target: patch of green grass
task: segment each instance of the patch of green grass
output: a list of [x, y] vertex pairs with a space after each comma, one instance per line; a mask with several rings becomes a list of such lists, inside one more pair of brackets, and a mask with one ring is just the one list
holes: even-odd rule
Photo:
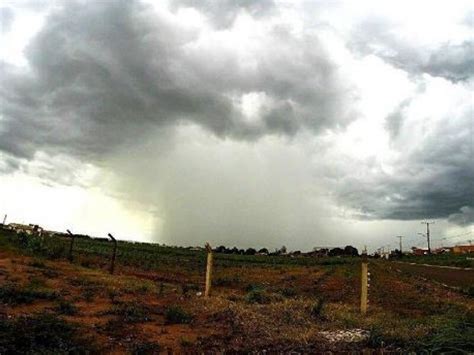
[[150, 313], [148, 308], [141, 304], [137, 302], [121, 302], [112, 306], [111, 310], [107, 313], [119, 316], [121, 321], [127, 323], [136, 323], [149, 321], [150, 317], [147, 315]]
[[49, 290], [39, 290], [31, 288], [20, 287], [14, 284], [6, 284], [1, 286], [0, 287], [0, 302], [6, 304], [11, 305], [28, 304], [40, 299], [43, 300], [54, 300], [58, 298], [58, 294], [56, 292]]
[[259, 287], [255, 287], [249, 291], [248, 292], [245, 297], [246, 302], [249, 303], [267, 304], [271, 302], [271, 298], [268, 294], [264, 288]]
[[136, 342], [131, 345], [129, 349], [132, 354], [137, 355], [153, 354], [157, 354], [161, 353], [162, 349], [160, 345], [158, 343], [148, 342]]
[[179, 306], [171, 306], [166, 309], [165, 314], [165, 319], [167, 324], [184, 324], [189, 323], [192, 321], [193, 317]]
[[241, 277], [238, 275], [234, 275], [230, 276], [224, 276], [216, 278], [213, 282], [213, 285], [216, 286], [230, 287], [234, 286], [234, 287], [241, 283]]
[[96, 345], [92, 340], [81, 335], [82, 333], [76, 325], [67, 322], [54, 315], [46, 314], [33, 315], [35, 316], [22, 317], [15, 319], [0, 319], [0, 354], [60, 354], [73, 353], [78, 354], [97, 353], [98, 349]]
[[70, 301], [64, 299], [60, 299], [57, 304], [55, 308], [54, 308], [57, 313], [67, 315], [74, 315], [78, 313], [78, 309], [75, 305], [75, 304]]
[[36, 268], [40, 268], [45, 269], [49, 268], [44, 262], [43, 260], [35, 258], [35, 259], [32, 260], [28, 265]]

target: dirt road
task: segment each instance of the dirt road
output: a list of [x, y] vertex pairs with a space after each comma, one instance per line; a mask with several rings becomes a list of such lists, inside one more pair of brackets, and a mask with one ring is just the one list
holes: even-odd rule
[[464, 287], [474, 286], [474, 270], [450, 267], [430, 266], [432, 265], [417, 264], [402, 262], [393, 262], [394, 269], [398, 269], [402, 272], [417, 276], [423, 277], [453, 287], [466, 288]]

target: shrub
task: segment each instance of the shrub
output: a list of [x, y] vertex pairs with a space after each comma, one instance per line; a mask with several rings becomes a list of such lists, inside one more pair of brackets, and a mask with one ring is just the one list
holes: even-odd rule
[[139, 343], [134, 343], [130, 348], [130, 352], [135, 355], [153, 354], [157, 354], [161, 353], [162, 348], [161, 347], [158, 343], [146, 342], [137, 342]]
[[324, 303], [325, 302], [323, 298], [319, 298], [313, 305], [311, 309], [311, 315], [316, 318], [321, 318], [322, 316], [323, 309]]
[[165, 314], [165, 319], [167, 324], [184, 324], [189, 323], [191, 322], [193, 317], [179, 306], [171, 306], [166, 309]]
[[109, 314], [113, 314], [119, 316], [122, 321], [128, 323], [135, 323], [149, 321], [150, 319], [147, 314], [149, 310], [144, 306], [136, 302], [122, 302], [113, 306]]
[[270, 303], [271, 300], [269, 296], [263, 288], [255, 288], [251, 290], [246, 294], [245, 299], [247, 303], [254, 303], [263, 304]]
[[36, 268], [40, 268], [44, 269], [48, 268], [44, 262], [42, 260], [38, 259], [33, 259], [28, 265]]
[[297, 294], [297, 292], [295, 288], [285, 288], [280, 290], [279, 289], [279, 293], [284, 296], [287, 297], [295, 297]]
[[36, 354], [97, 353], [98, 349], [91, 339], [82, 336], [76, 325], [67, 322], [54, 315], [46, 314], [41, 314], [33, 316], [23, 317], [16, 319], [0, 319], [0, 354]]
[[30, 288], [25, 288], [19, 287], [13, 284], [7, 284], [0, 287], [0, 302], [11, 305], [25, 304], [29, 304], [38, 299], [54, 300], [58, 298], [58, 294], [52, 291], [46, 290], [37, 290]]
[[76, 306], [71, 302], [64, 299], [60, 299], [56, 307], [55, 306], [55, 311], [60, 314], [69, 315], [74, 315], [78, 313], [78, 310]]
[[222, 286], [226, 287], [235, 285], [241, 282], [241, 278], [237, 275], [233, 275], [235, 276], [226, 276], [217, 278], [213, 283], [214, 286]]

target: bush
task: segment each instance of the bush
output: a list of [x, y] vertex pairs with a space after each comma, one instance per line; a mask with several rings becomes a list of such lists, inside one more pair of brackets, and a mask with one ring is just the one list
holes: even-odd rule
[[279, 289], [279, 293], [284, 296], [287, 297], [295, 297], [297, 294], [297, 292], [295, 288], [285, 288], [280, 290]]
[[166, 309], [165, 314], [165, 319], [167, 324], [184, 324], [189, 323], [191, 322], [193, 317], [179, 306], [171, 306]]
[[0, 287], [0, 302], [6, 304], [13, 305], [24, 304], [28, 304], [38, 299], [54, 300], [58, 298], [58, 294], [52, 291], [46, 290], [37, 290], [30, 288], [22, 288], [17, 286], [13, 284], [7, 284]]
[[319, 298], [313, 305], [311, 309], [311, 315], [316, 318], [321, 318], [322, 316], [323, 309], [324, 303], [325, 303], [323, 298]]
[[132, 323], [145, 322], [151, 319], [147, 316], [148, 310], [146, 307], [136, 302], [123, 302], [117, 304], [113, 306], [109, 314], [113, 314], [119, 316], [122, 321], [126, 323]]
[[232, 276], [226, 276], [218, 278], [214, 281], [213, 280], [213, 285], [216, 286], [223, 286], [227, 287], [235, 285], [241, 282], [241, 280], [240, 276], [236, 275]]
[[263, 304], [270, 303], [271, 299], [264, 289], [262, 288], [253, 288], [246, 294], [245, 299], [247, 303], [254, 303]]
[[46, 314], [34, 315], [36, 316], [23, 317], [16, 319], [0, 319], [0, 354], [36, 354], [97, 353], [98, 350], [95, 344], [89, 339], [81, 336], [76, 326], [61, 319], [54, 315]]
[[74, 315], [78, 313], [78, 309], [77, 308], [72, 302], [62, 299], [61, 298], [54, 310], [58, 313], [66, 315]]

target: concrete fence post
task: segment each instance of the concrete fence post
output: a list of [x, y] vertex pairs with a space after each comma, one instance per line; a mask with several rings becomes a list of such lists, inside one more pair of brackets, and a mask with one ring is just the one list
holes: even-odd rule
[[212, 249], [209, 243], [206, 243], [207, 259], [206, 277], [205, 290], [205, 297], [209, 297], [211, 291], [212, 275], [213, 258], [213, 254]]
[[108, 236], [110, 237], [114, 244], [113, 250], [110, 267], [109, 272], [110, 270], [110, 274], [114, 274], [115, 263], [116, 257], [117, 245], [117, 241], [109, 232]]
[[361, 265], [361, 301], [360, 306], [361, 314], [364, 315], [367, 313], [368, 299], [368, 263], [366, 258], [364, 258]]
[[74, 244], [75, 236], [69, 229], [67, 229], [67, 233], [69, 234], [71, 239], [70, 244], [68, 258], [71, 263], [73, 260], [73, 248]]

